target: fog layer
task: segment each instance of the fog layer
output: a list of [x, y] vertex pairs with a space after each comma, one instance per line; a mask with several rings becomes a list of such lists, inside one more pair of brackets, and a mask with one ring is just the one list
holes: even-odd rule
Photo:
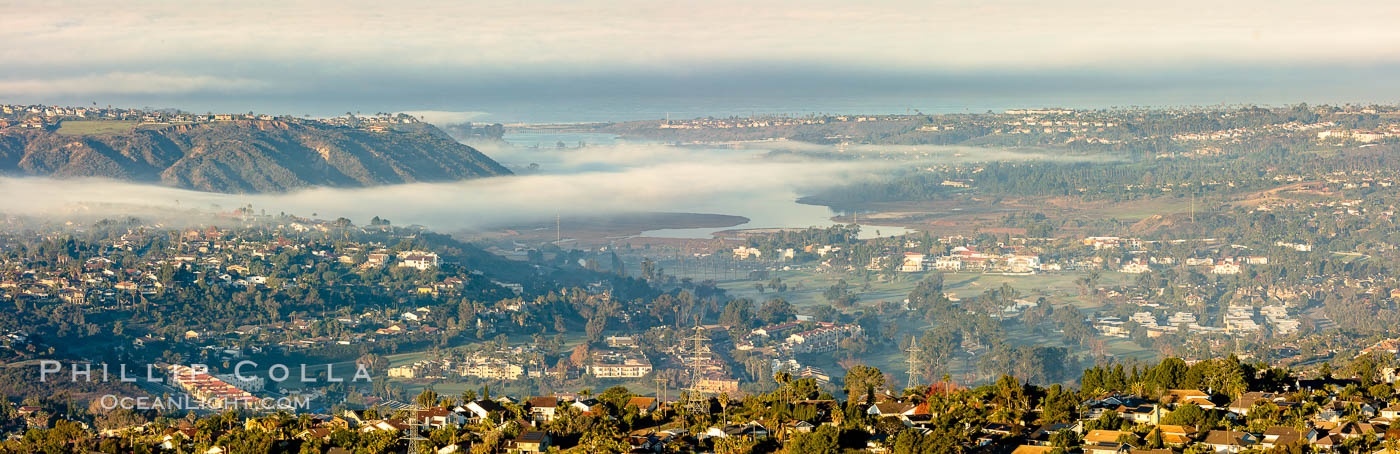
[[[400, 225], [417, 224], [448, 231], [484, 229], [563, 216], [645, 212], [711, 212], [745, 215], [741, 212], [724, 212], [726, 207], [752, 210], [755, 197], [777, 197], [780, 203], [821, 188], [876, 176], [903, 167], [961, 160], [1046, 159], [1046, 154], [948, 147], [857, 147], [856, 154], [891, 153], [895, 158], [834, 161], [798, 158], [768, 159], [763, 156], [773, 145], [809, 151], [836, 150], [829, 146], [794, 143], [746, 145], [730, 148], [624, 143], [576, 148], [524, 148], [502, 144], [480, 147], [489, 155], [508, 166], [523, 170], [519, 175], [440, 183], [419, 183], [363, 188], [311, 188], [278, 194], [220, 194], [96, 178], [61, 179], [14, 177], [0, 177], [0, 211], [8, 214], [65, 216], [77, 213], [118, 216], [174, 210], [225, 211], [252, 204], [253, 210], [333, 219], [344, 216], [360, 224], [377, 215]], [[919, 157], [911, 160], [899, 159], [900, 153]]]

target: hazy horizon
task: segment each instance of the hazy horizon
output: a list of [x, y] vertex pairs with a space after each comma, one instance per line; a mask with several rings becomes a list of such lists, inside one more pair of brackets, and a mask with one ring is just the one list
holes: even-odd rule
[[48, 2], [0, 17], [0, 38], [11, 44], [0, 51], [0, 102], [174, 108], [197, 112], [267, 112], [320, 116], [359, 112], [438, 111], [474, 113], [479, 122], [576, 122], [778, 113], [982, 112], [1011, 107], [1054, 106], [1080, 108], [1238, 104], [1383, 103], [1400, 101], [1400, 89], [1384, 82], [1400, 75], [1400, 31], [1386, 19], [1400, 16], [1400, 5], [1363, 1], [1346, 6], [1296, 2], [1188, 2], [1169, 5], [1091, 1], [1045, 4], [1001, 0], [968, 6], [933, 2], [729, 4], [699, 8], [658, 6], [642, 2], [550, 2], [527, 5], [426, 2], [412, 8], [334, 7], [316, 1], [291, 5], [255, 2], [214, 6], [149, 2], [135, 7], [97, 2]]

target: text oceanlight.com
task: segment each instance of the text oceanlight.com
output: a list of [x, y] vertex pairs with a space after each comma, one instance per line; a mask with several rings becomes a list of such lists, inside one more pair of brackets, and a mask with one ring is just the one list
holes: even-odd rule
[[188, 395], [160, 397], [141, 397], [119, 396], [108, 394], [98, 399], [98, 403], [103, 409], [110, 410], [119, 408], [131, 410], [226, 410], [237, 409], [260, 410], [302, 410], [310, 408], [311, 396], [297, 396], [274, 398], [264, 398], [247, 400], [206, 399], [192, 398]]

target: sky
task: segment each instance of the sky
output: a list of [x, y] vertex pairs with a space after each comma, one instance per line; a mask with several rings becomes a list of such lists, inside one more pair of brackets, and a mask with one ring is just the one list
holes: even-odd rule
[[779, 112], [956, 112], [1032, 106], [1101, 107], [1136, 105], [1175, 105], [1396, 102], [1400, 97], [1399, 1], [1326, 2], [1282, 0], [1084, 1], [741, 1], [673, 2], [641, 1], [388, 2], [316, 1], [0, 1], [0, 102], [174, 107], [186, 110], [330, 115], [348, 112], [431, 111], [446, 118], [512, 122], [615, 120]]

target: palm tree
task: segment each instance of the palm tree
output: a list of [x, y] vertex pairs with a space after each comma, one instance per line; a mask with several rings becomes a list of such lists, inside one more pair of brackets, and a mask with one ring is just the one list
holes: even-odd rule
[[786, 403], [791, 403], [791, 390], [790, 386], [792, 382], [792, 378], [791, 374], [785, 371], [780, 371], [774, 375], [774, 380], [781, 385], [781, 389]]
[[724, 425], [727, 426], [728, 424], [728, 414], [727, 409], [730, 403], [730, 397], [727, 392], [721, 392], [717, 397], [717, 398], [722, 410], [722, 417]]
[[680, 419], [679, 423], [683, 426], [688, 425], [688, 420], [690, 393], [687, 389], [681, 392], [680, 400], [683, 404], [676, 406], [676, 417]]

